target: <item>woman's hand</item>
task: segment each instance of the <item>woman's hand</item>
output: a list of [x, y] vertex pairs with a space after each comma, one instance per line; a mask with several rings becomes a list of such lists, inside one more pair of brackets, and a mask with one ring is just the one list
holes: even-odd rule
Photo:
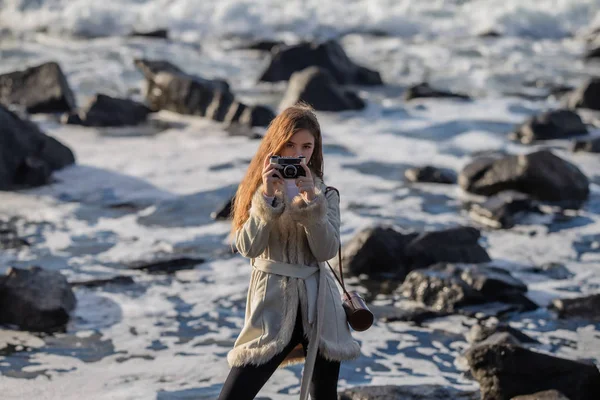
[[273, 197], [275, 195], [275, 191], [283, 184], [283, 177], [279, 171], [281, 166], [277, 164], [271, 164], [270, 161], [271, 153], [266, 158], [264, 162], [264, 167], [262, 173], [263, 190], [263, 194], [269, 197]]
[[306, 202], [312, 201], [316, 197], [315, 192], [314, 181], [310, 170], [306, 164], [302, 163], [301, 165], [305, 172], [306, 176], [304, 177], [300, 177], [296, 179], [296, 184], [298, 188], [300, 193]]

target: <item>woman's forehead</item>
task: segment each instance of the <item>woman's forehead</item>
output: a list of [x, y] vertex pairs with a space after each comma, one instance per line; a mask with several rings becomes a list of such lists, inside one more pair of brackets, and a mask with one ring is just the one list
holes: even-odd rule
[[309, 130], [305, 129], [302, 129], [293, 134], [289, 141], [290, 142], [297, 144], [296, 143], [302, 142], [303, 144], [308, 143], [313, 143], [314, 141], [314, 137]]

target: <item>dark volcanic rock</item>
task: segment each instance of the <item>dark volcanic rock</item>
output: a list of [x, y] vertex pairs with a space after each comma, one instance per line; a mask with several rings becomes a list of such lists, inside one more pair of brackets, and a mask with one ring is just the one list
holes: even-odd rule
[[480, 343], [487, 339], [493, 335], [501, 333], [508, 333], [520, 343], [539, 343], [538, 341], [532, 338], [507, 324], [507, 323], [500, 322], [489, 326], [480, 324], [476, 324], [472, 326], [467, 336], [468, 343]]
[[409, 101], [414, 99], [423, 98], [456, 98], [464, 100], [468, 100], [471, 98], [467, 95], [454, 93], [448, 91], [444, 91], [433, 88], [426, 82], [409, 87], [405, 92], [404, 97], [405, 101]]
[[569, 108], [584, 108], [596, 110], [600, 110], [600, 78], [591, 78], [574, 91], [569, 97], [568, 102]]
[[534, 273], [544, 275], [552, 279], [558, 280], [571, 279], [574, 275], [564, 264], [551, 262], [542, 265], [538, 267], [532, 267], [524, 269], [523, 268], [523, 272]]
[[457, 227], [438, 231], [426, 232], [420, 234], [409, 242], [404, 249], [405, 256], [408, 258], [411, 269], [426, 267], [440, 262], [463, 263], [482, 263], [492, 261], [483, 247], [478, 242], [481, 236], [478, 229], [470, 227]]
[[237, 46], [237, 49], [244, 49], [251, 50], [266, 51], [270, 52], [276, 47], [281, 46], [285, 46], [285, 42], [274, 40], [265, 39], [263, 40], [258, 40], [250, 42]]
[[571, 400], [565, 396], [561, 392], [554, 390], [549, 390], [547, 391], [539, 392], [534, 394], [517, 396], [512, 398], [511, 400]]
[[477, 343], [477, 346], [496, 345], [503, 345], [507, 344], [512, 345], [520, 345], [521, 342], [513, 335], [508, 332], [495, 332], [490, 335], [481, 341]]
[[151, 261], [142, 261], [131, 264], [127, 266], [128, 269], [141, 270], [153, 274], [168, 274], [176, 272], [180, 270], [192, 269], [199, 264], [204, 263], [205, 259], [183, 257], [179, 258], [175, 257], [166, 257], [168, 258]]
[[353, 275], [365, 274], [371, 276], [382, 274], [398, 275], [401, 279], [410, 271], [406, 268], [403, 253], [403, 249], [408, 242], [418, 234], [413, 234], [405, 235], [391, 228], [385, 227], [366, 228], [360, 232], [344, 247], [342, 261], [345, 273]]
[[[164, 72], [170, 72], [174, 74], [180, 73], [184, 75], [184, 71], [175, 65], [168, 61], [164, 60], [156, 60], [140, 59], [136, 59], [134, 62], [135, 65], [142, 73], [147, 79], [151, 79], [155, 77], [157, 73]], [[226, 87], [220, 88], [223, 90], [229, 91], [229, 87], [227, 83]]]
[[0, 219], [0, 250], [19, 248], [25, 246], [29, 246], [29, 242], [25, 239], [20, 237], [18, 232], [12, 221], [6, 221]]
[[220, 80], [210, 80], [185, 73], [176, 66], [166, 61], [135, 60], [136, 65], [144, 74], [147, 81], [146, 100], [152, 110], [167, 110], [183, 114], [196, 115], [211, 119], [220, 122], [246, 124], [250, 126], [266, 126], [275, 116], [273, 112], [265, 107], [249, 107], [236, 100], [234, 94], [230, 92], [227, 82]]
[[76, 299], [69, 284], [64, 276], [57, 272], [43, 270], [39, 267], [30, 267], [29, 269], [9, 268], [6, 275], [0, 278], [0, 323], [17, 325], [22, 329], [34, 331], [51, 331], [64, 327], [69, 320], [71, 312], [75, 309]]
[[564, 299], [555, 299], [552, 303], [551, 308], [557, 312], [560, 318], [582, 318], [591, 319], [596, 321], [600, 321], [600, 294], [597, 294], [584, 297]]
[[464, 392], [451, 388], [438, 385], [425, 385], [405, 386], [394, 386], [390, 385], [384, 386], [374, 386], [356, 387], [339, 392], [338, 400], [480, 400], [479, 392]]
[[[489, 255], [478, 243], [480, 232], [474, 228], [461, 227], [432, 232], [418, 233], [400, 233], [391, 228], [383, 227], [367, 228], [359, 233], [343, 248], [343, 262], [345, 273], [356, 275], [367, 274], [371, 279], [392, 278], [402, 281], [407, 273], [416, 268], [421, 268], [440, 262], [454, 262], [477, 263], [490, 261]], [[331, 264], [336, 264], [337, 260], [333, 260]]]
[[600, 58], [600, 47], [594, 49], [590, 49], [585, 55], [584, 58], [587, 60], [595, 59], [596, 58]]
[[478, 37], [485, 38], [495, 38], [502, 37], [502, 35], [501, 33], [497, 31], [492, 29], [493, 30], [488, 30], [477, 34]]
[[511, 135], [511, 139], [519, 141], [524, 144], [530, 144], [536, 141], [541, 140], [559, 139], [577, 135], [587, 134], [588, 131], [580, 116], [575, 112], [568, 110], [552, 110], [533, 117], [517, 128], [516, 132]]
[[336, 83], [333, 77], [327, 70], [317, 67], [310, 67], [306, 69], [295, 73], [290, 78], [287, 90], [281, 103], [279, 108], [283, 109], [292, 106], [300, 101], [310, 104], [315, 110], [322, 111], [334, 111], [357, 110], [365, 108], [364, 102], [353, 92], [344, 89]]
[[560, 358], [531, 351], [516, 345], [506, 344], [481, 344], [475, 346], [468, 351], [466, 355], [472, 374], [480, 384], [482, 399], [510, 399], [516, 396], [554, 389], [564, 393], [569, 399], [592, 400], [600, 398], [600, 373], [595, 365]]
[[590, 139], [582, 140], [578, 140], [573, 143], [571, 150], [574, 152], [583, 152], [600, 153], [600, 137]]
[[537, 306], [526, 297], [527, 288], [525, 284], [512, 276], [509, 272], [492, 266], [460, 264], [445, 264], [441, 263], [425, 269], [414, 270], [408, 274], [401, 288], [402, 294], [409, 299], [420, 302], [436, 310], [452, 312], [461, 307], [473, 304], [479, 304], [487, 302], [500, 302], [518, 305], [527, 310], [535, 309]]
[[459, 175], [459, 184], [465, 190], [476, 194], [490, 196], [506, 190], [513, 190], [528, 194], [534, 199], [551, 202], [558, 202], [568, 206], [579, 207], [589, 197], [589, 180], [576, 166], [546, 150], [542, 150], [524, 155], [511, 155], [503, 158], [483, 157], [475, 160], [466, 166]]
[[129, 285], [135, 283], [132, 277], [128, 276], [116, 276], [109, 278], [96, 279], [81, 281], [74, 281], [68, 283], [73, 287], [83, 287], [92, 288], [99, 287], [111, 284], [122, 285]]
[[457, 180], [457, 177], [455, 172], [451, 170], [438, 168], [433, 166], [426, 166], [420, 167], [411, 168], [405, 171], [405, 177], [408, 181], [413, 182], [439, 183], [442, 184], [455, 184]]
[[383, 83], [379, 73], [356, 64], [350, 60], [339, 43], [333, 40], [320, 43], [304, 43], [293, 46], [279, 46], [273, 49], [271, 63], [259, 80], [267, 82], [288, 81], [293, 73], [314, 66], [320, 67], [329, 71], [338, 84], [379, 85]]
[[15, 114], [0, 104], [0, 148], [0, 190], [10, 190], [23, 187], [39, 186], [48, 183], [52, 172], [74, 163], [75, 159], [71, 150], [53, 138], [44, 134], [35, 123], [21, 119]]
[[134, 31], [129, 34], [130, 37], [144, 37], [153, 38], [164, 39], [168, 39], [169, 35], [169, 33], [167, 29], [155, 29], [157, 30], [147, 31]]
[[[246, 126], [250, 127], [259, 126], [268, 126], [273, 119], [274, 119], [275, 115], [271, 109], [265, 106], [259, 105], [253, 106], [247, 106], [241, 114], [237, 123]], [[232, 120], [227, 122], [233, 123], [236, 122], [235, 118], [232, 118]]]
[[23, 107], [30, 113], [47, 113], [70, 112], [76, 108], [75, 98], [72, 91], [69, 86], [65, 76], [58, 64], [54, 62], [50, 62], [23, 70], [0, 75], [0, 103], [7, 105], [10, 104], [17, 104]]
[[500, 228], [507, 229], [512, 227], [517, 224], [519, 220], [531, 213], [543, 214], [538, 205], [527, 195], [519, 192], [509, 191], [505, 191], [491, 197], [482, 203], [476, 203], [472, 204], [469, 214], [475, 221], [494, 228]]
[[137, 125], [146, 121], [148, 116], [152, 111], [146, 106], [140, 103], [127, 99], [114, 98], [103, 94], [97, 94], [90, 102], [85, 109], [80, 112], [76, 117], [72, 117], [73, 114], [69, 115], [64, 122], [98, 127], [107, 127], [130, 126]]
[[377, 318], [385, 322], [394, 322], [398, 321], [407, 322], [411, 322], [417, 325], [421, 324], [425, 321], [450, 315], [450, 312], [439, 311], [424, 307], [408, 307], [386, 306], [369, 305], [370, 310], [377, 316]]
[[216, 220], [226, 220], [231, 218], [231, 212], [234, 200], [235, 197], [233, 197], [227, 201], [220, 209], [212, 213], [211, 214], [211, 218], [215, 219]]

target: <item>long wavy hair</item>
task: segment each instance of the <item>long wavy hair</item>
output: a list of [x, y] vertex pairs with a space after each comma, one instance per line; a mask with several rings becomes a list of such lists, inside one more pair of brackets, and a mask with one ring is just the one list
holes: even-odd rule
[[269, 154], [277, 155], [296, 132], [306, 129], [314, 136], [314, 149], [308, 165], [313, 175], [323, 179], [323, 157], [321, 129], [313, 109], [305, 103], [300, 103], [284, 110], [271, 122], [259, 147], [249, 166], [244, 178], [238, 187], [232, 207], [231, 215], [233, 216], [232, 227], [232, 234], [242, 227], [248, 218], [253, 195], [262, 183], [262, 171], [264, 167], [264, 161]]

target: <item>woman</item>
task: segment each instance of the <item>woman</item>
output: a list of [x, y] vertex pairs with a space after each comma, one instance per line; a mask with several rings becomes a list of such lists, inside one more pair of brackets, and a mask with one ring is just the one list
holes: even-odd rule
[[[231, 370], [220, 395], [219, 400], [236, 400], [253, 399], [272, 374], [278, 367], [305, 361], [300, 397], [307, 400], [309, 389], [312, 400], [337, 400], [337, 384], [341, 361], [357, 358], [360, 354], [360, 347], [351, 336], [336, 283], [324, 262], [336, 256], [340, 243], [339, 197], [334, 190], [327, 191], [323, 180], [323, 160], [321, 130], [315, 115], [308, 106], [298, 105], [286, 109], [273, 120], [237, 191], [233, 212], [233, 230], [237, 249], [242, 255], [251, 259], [252, 271], [247, 298], [245, 324], [228, 357]], [[306, 174], [294, 180], [283, 179], [280, 166], [269, 162], [271, 154], [286, 157], [306, 157], [302, 167]]]

